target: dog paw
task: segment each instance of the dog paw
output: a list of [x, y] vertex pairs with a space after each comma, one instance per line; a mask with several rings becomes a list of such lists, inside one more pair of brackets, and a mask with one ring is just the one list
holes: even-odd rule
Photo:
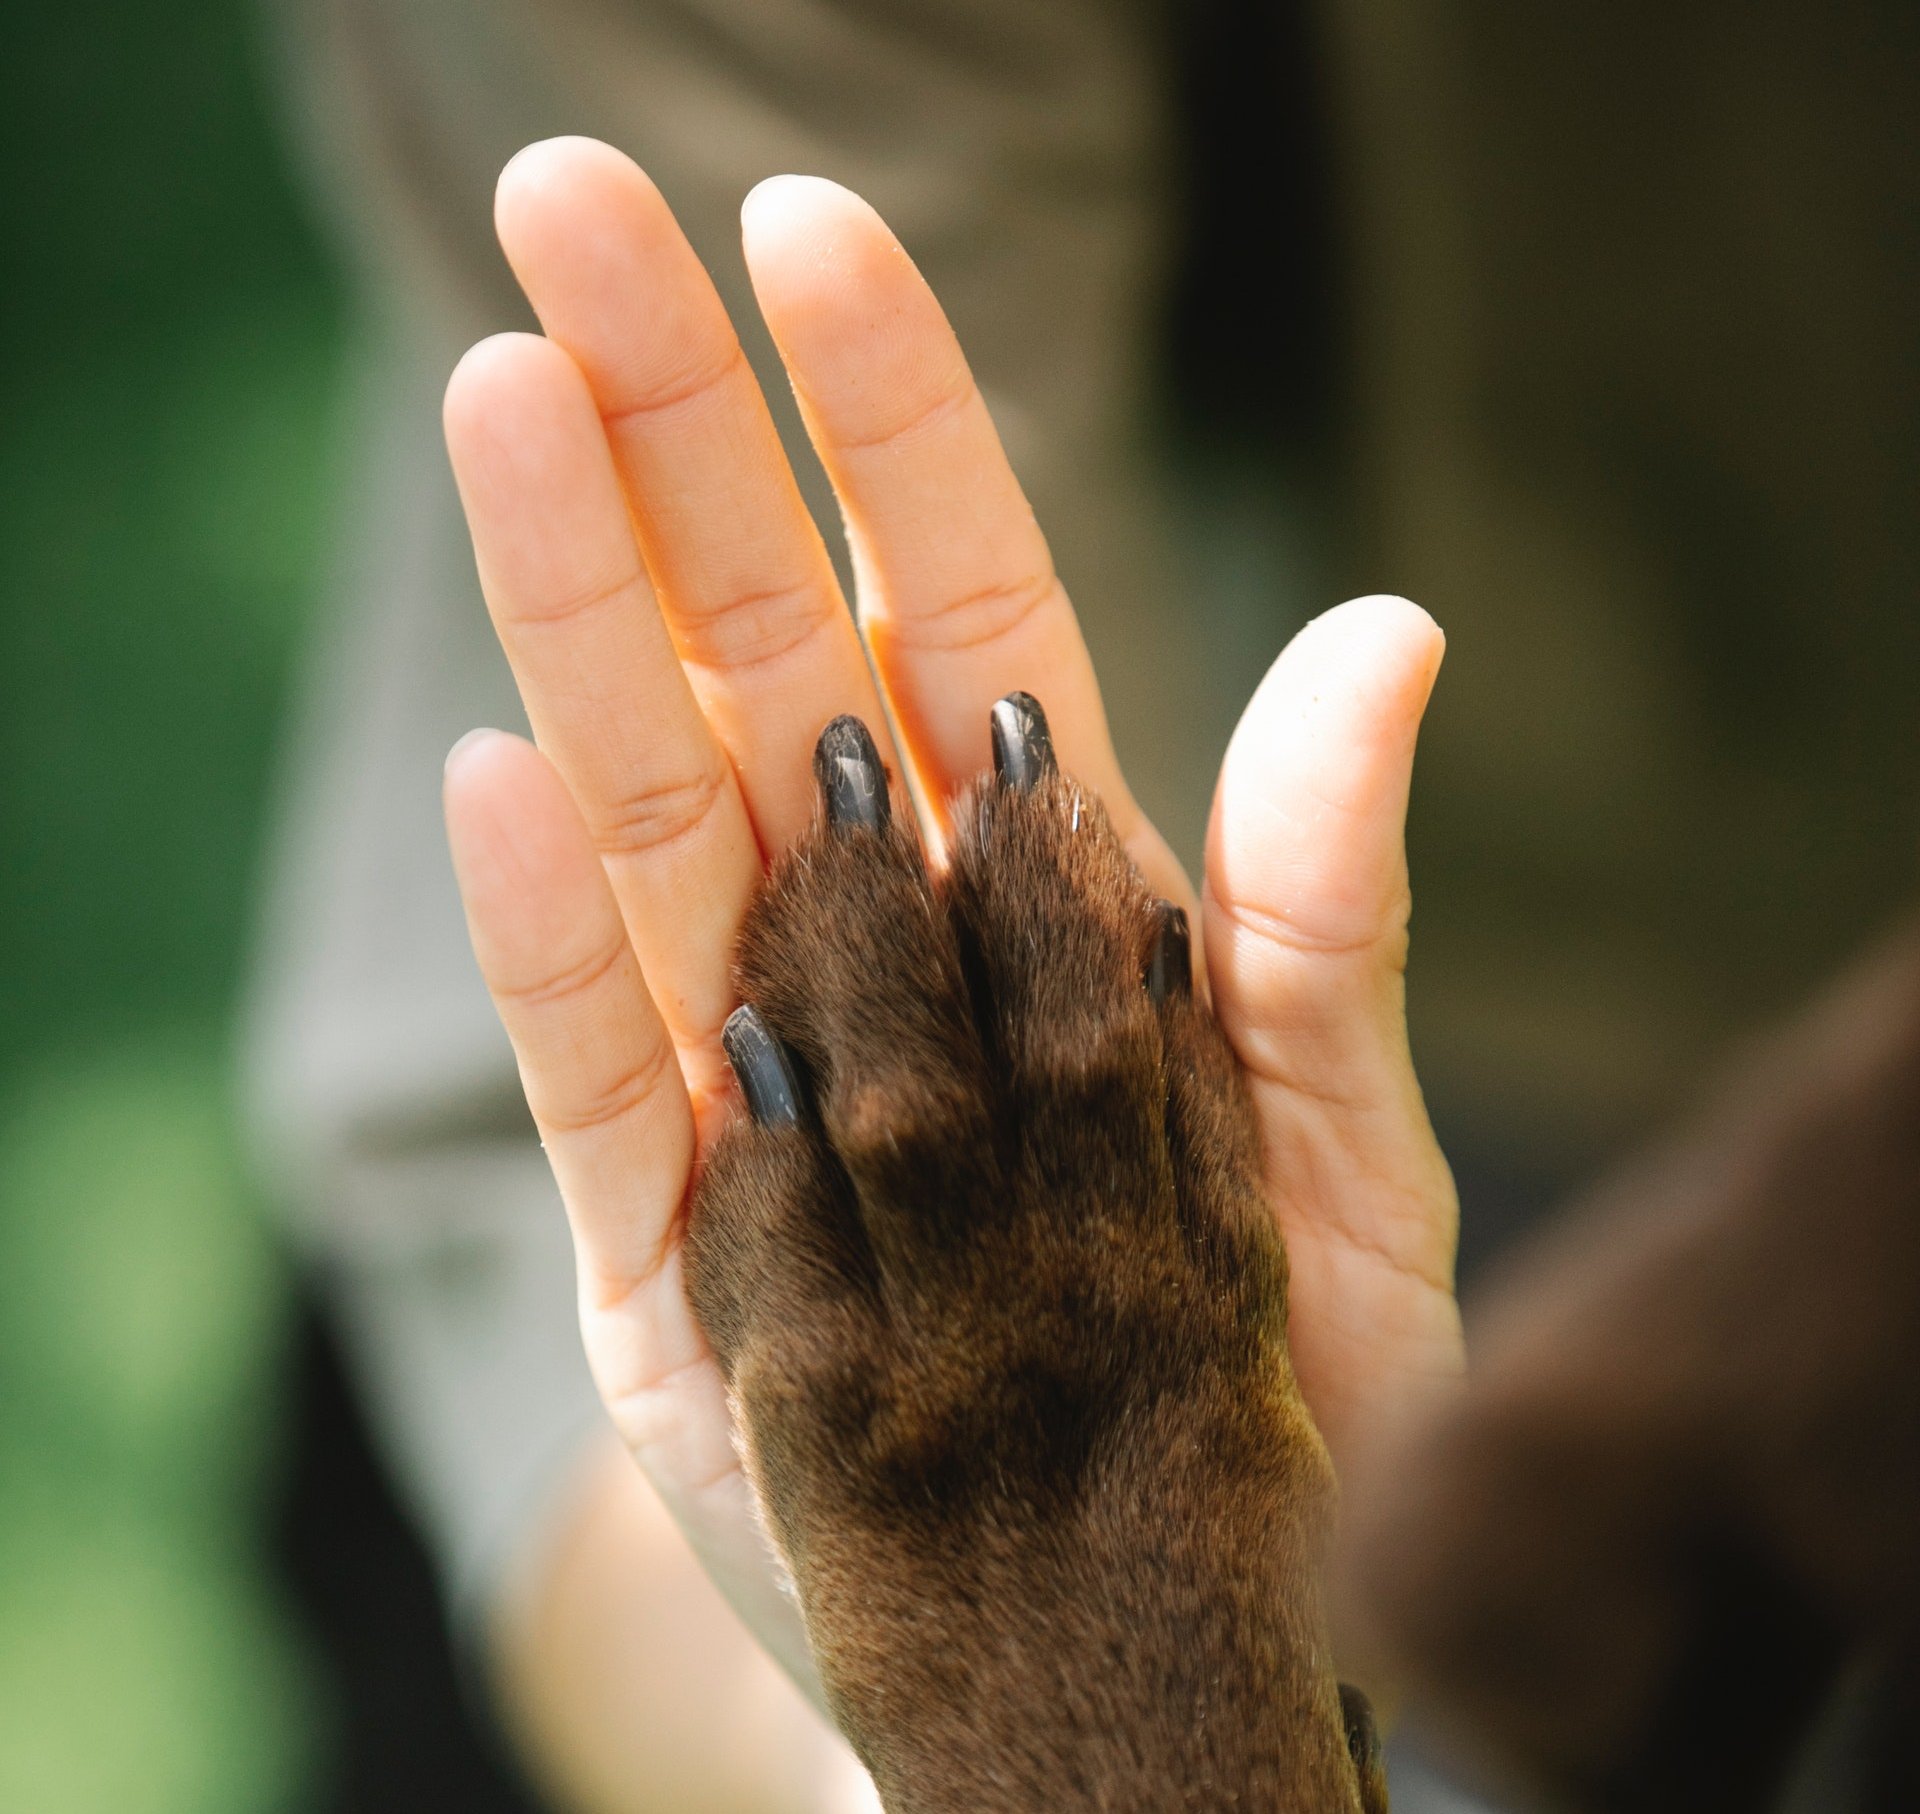
[[1286, 1358], [1286, 1259], [1263, 1186], [1258, 1138], [1233, 1057], [1195, 989], [1186, 916], [1148, 891], [1092, 795], [1057, 766], [1040, 706], [1016, 693], [993, 710], [993, 768], [958, 801], [947, 870], [933, 878], [865, 727], [844, 717], [825, 729], [814, 756], [822, 809], [813, 829], [774, 866], [749, 915], [738, 958], [741, 997], [725, 1040], [749, 1110], [717, 1143], [691, 1209], [686, 1256], [692, 1301], [733, 1389], [740, 1444], [772, 1537], [792, 1575], [832, 1705], [894, 1807], [1058, 1805], [1068, 1781], [1101, 1807], [1213, 1805], [1229, 1789], [1248, 1806], [1381, 1807], [1365, 1703], [1331, 1676], [1317, 1574], [1332, 1501], [1331, 1472]]

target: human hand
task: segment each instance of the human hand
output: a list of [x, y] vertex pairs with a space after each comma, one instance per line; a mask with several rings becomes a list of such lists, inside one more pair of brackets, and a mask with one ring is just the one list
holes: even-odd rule
[[1043, 691], [1062, 765], [1099, 792], [1119, 839], [1156, 893], [1194, 911], [1216, 1014], [1248, 1076], [1293, 1276], [1291, 1342], [1301, 1385], [1337, 1462], [1423, 1384], [1455, 1373], [1461, 1344], [1451, 1287], [1455, 1202], [1406, 1053], [1402, 987], [1408, 903], [1401, 834], [1416, 727], [1436, 670], [1441, 640], [1430, 619], [1404, 601], [1360, 600], [1309, 625], [1262, 683], [1227, 754], [1210, 830], [1200, 902], [1118, 774], [1088, 657], [1062, 589], [949, 329], [920, 278], [879, 220], [856, 197], [815, 179], [781, 178], [756, 189], [743, 212], [751, 278], [847, 520], [859, 590], [858, 634], [715, 292], [650, 183], [625, 158], [585, 140], [531, 147], [507, 168], [497, 225], [547, 336], [505, 335], [482, 343], [449, 385], [448, 439], [489, 604], [540, 748], [500, 734], [471, 737], [448, 760], [448, 828], [479, 964], [511, 1037], [577, 1242], [583, 1337], [613, 1421], [711, 1571], [763, 1640], [803, 1682], [812, 1678], [792, 1603], [779, 1591], [733, 1447], [723, 1379], [687, 1305], [680, 1252], [690, 1185], [699, 1157], [732, 1109], [719, 1031], [734, 1003], [729, 959], [764, 863], [810, 822], [810, 754], [821, 725], [842, 712], [883, 736], [883, 756], [913, 779], [937, 853], [954, 791], [985, 766], [987, 710], [1003, 694]]

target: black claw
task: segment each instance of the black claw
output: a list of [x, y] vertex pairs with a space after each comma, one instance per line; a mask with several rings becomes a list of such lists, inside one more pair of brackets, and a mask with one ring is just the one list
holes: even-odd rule
[[869, 731], [859, 718], [844, 714], [831, 721], [821, 733], [814, 752], [813, 769], [822, 791], [828, 825], [838, 829], [857, 827], [873, 831], [883, 830], [891, 819], [886, 774]]
[[1192, 991], [1190, 926], [1185, 911], [1172, 903], [1160, 902], [1158, 912], [1158, 925], [1143, 979], [1150, 997], [1157, 1006], [1174, 996], [1188, 997]]
[[1009, 787], [1020, 792], [1030, 792], [1042, 778], [1054, 772], [1057, 766], [1046, 717], [1037, 699], [1023, 691], [1013, 692], [992, 707], [990, 723], [993, 765], [996, 776]]
[[788, 1055], [751, 1005], [742, 1005], [729, 1016], [722, 1033], [722, 1046], [740, 1085], [753, 1121], [763, 1126], [795, 1126], [801, 1121], [801, 1097], [798, 1081]]
[[1361, 1690], [1351, 1684], [1340, 1683], [1339, 1692], [1350, 1755], [1357, 1768], [1364, 1773], [1377, 1766], [1380, 1760], [1381, 1745], [1374, 1716], [1369, 1699]]

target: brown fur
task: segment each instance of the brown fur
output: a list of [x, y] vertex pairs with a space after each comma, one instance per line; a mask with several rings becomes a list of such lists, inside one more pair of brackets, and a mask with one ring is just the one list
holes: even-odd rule
[[1386, 1793], [1363, 1702], [1333, 1678], [1318, 1572], [1332, 1510], [1332, 1473], [1287, 1361], [1285, 1257], [1263, 1192], [1257, 1138], [1234, 1062], [1205, 1008], [1181, 990], [1156, 1003], [1141, 983], [1160, 913], [1089, 794], [1051, 774], [1029, 795], [986, 779], [960, 803], [950, 872], [935, 886], [900, 813], [885, 832], [818, 827], [776, 865], [752, 912], [740, 955], [741, 992], [796, 1057], [812, 1107], [802, 1128], [735, 1125], [717, 1146], [692, 1212], [688, 1252], [693, 1301], [726, 1369], [770, 1532], [792, 1575], [831, 1705], [894, 1813], [1236, 1808], [1297, 1814], [1383, 1814]]
[[[1355, 1607], [1370, 1607], [1382, 1645], [1485, 1768], [1558, 1808], [1709, 1814], [1767, 1806], [1843, 1668], [1879, 1661], [1894, 1695], [1920, 1681], [1920, 928], [1911, 928], [1729, 1081], [1696, 1123], [1613, 1181], [1512, 1268], [1474, 1324], [1474, 1389], [1459, 1409], [1386, 1458], [1377, 1492], [1361, 1491], [1352, 1564]], [[1912, 1703], [1888, 1722], [1895, 1750], [1857, 1773], [1890, 1772], [1873, 1806], [1915, 1808]]]

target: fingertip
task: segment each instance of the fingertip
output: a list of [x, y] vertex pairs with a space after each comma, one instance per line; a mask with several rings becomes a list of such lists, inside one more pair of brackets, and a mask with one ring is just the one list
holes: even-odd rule
[[564, 348], [538, 334], [510, 333], [493, 336], [469, 350], [449, 378], [443, 405], [443, 432], [449, 461], [465, 509], [479, 570], [491, 603], [532, 600], [613, 579], [633, 560], [626, 512], [591, 389], [579, 366]]
[[836, 239], [851, 233], [872, 232], [897, 245], [878, 213], [857, 193], [830, 179], [802, 173], [782, 173], [761, 180], [748, 193], [741, 206], [742, 239], [750, 263], [771, 261], [796, 251], [832, 252]]
[[449, 749], [443, 764], [443, 784], [449, 788], [464, 785], [470, 775], [483, 772], [498, 755], [500, 745], [524, 745], [524, 740], [492, 727], [476, 727], [463, 734]]
[[1386, 638], [1430, 648], [1444, 646], [1444, 634], [1436, 620], [1420, 605], [1402, 595], [1382, 593], [1357, 596], [1327, 614], [1351, 618]]
[[494, 198], [495, 231], [510, 259], [541, 223], [557, 214], [571, 221], [580, 202], [626, 189], [647, 196], [658, 194], [648, 176], [631, 158], [605, 142], [581, 135], [560, 135], [528, 144], [507, 161], [497, 181]]
[[529, 864], [563, 862], [586, 834], [574, 835], [579, 816], [566, 786], [549, 761], [528, 738], [503, 730], [481, 727], [467, 732], [450, 748], [443, 767], [442, 792], [449, 831], [456, 844], [456, 859], [481, 847], [520, 852]]
[[1360, 622], [1399, 634], [1424, 636], [1440, 634], [1438, 624], [1423, 607], [1403, 595], [1387, 593], [1358, 595], [1322, 614], [1321, 621], [1337, 617]]
[[1364, 941], [1390, 948], [1382, 932], [1401, 922], [1405, 903], [1404, 828], [1415, 743], [1445, 646], [1439, 626], [1425, 610], [1398, 595], [1369, 595], [1340, 605], [1306, 625], [1281, 652], [1240, 719], [1223, 770], [1208, 831], [1208, 884], [1219, 901], [1289, 903], [1284, 917], [1313, 941], [1335, 947]]
[[565, 379], [571, 363], [563, 351], [541, 335], [522, 331], [506, 331], [482, 339], [464, 353], [450, 374], [443, 397], [443, 427], [451, 446], [458, 447], [471, 443], [487, 422], [522, 395], [528, 380]]
[[833, 465], [832, 450], [869, 446], [972, 388], [965, 359], [942, 310], [913, 261], [879, 214], [864, 199], [835, 183], [815, 177], [783, 176], [759, 185], [743, 207], [743, 250], [757, 303]]
[[1436, 621], [1423, 608], [1397, 595], [1369, 595], [1345, 602], [1309, 622], [1287, 644], [1268, 671], [1243, 714], [1232, 743], [1239, 748], [1308, 739], [1320, 748], [1320, 762], [1334, 761], [1352, 773], [1354, 761], [1365, 751], [1392, 752], [1400, 759], [1417, 732], [1444, 654], [1445, 639]]
[[450, 749], [443, 772], [443, 803], [449, 848], [477, 952], [490, 976], [502, 961], [512, 967], [565, 939], [584, 906], [606, 895], [606, 883], [587, 829], [559, 773], [530, 740], [503, 730], [480, 729], [467, 733]]
[[910, 345], [944, 328], [944, 322], [904, 248], [876, 210], [858, 194], [826, 178], [784, 174], [761, 182], [747, 197], [742, 209], [742, 248], [755, 295], [778, 341], [810, 363], [856, 342], [879, 350], [902, 340]]
[[506, 258], [548, 336], [571, 356], [604, 416], [615, 417], [672, 398], [725, 370], [739, 355], [733, 331], [709, 277], [652, 179], [628, 157], [599, 141], [575, 138], [544, 141], [521, 152], [502, 173], [495, 201], [495, 228]]
[[776, 173], [760, 180], [748, 191], [741, 205], [742, 231], [763, 239], [770, 233], [777, 232], [797, 207], [803, 208], [809, 197], [818, 190], [840, 188], [829, 180], [802, 173]]
[[542, 760], [526, 740], [504, 731], [482, 726], [467, 732], [449, 749], [443, 765], [442, 788], [443, 809], [455, 865], [465, 883], [470, 870], [486, 849], [513, 840], [521, 814], [514, 810], [526, 792], [529, 778], [537, 788], [538, 778], [527, 771]]
[[1439, 623], [1422, 606], [1398, 594], [1375, 594], [1354, 599], [1338, 609], [1350, 612], [1380, 653], [1383, 665], [1394, 664], [1408, 685], [1417, 685], [1423, 694], [1430, 692], [1445, 654], [1446, 637]]
[[1318, 670], [1365, 687], [1377, 697], [1398, 696], [1417, 691], [1422, 699], [1430, 691], [1444, 655], [1445, 639], [1438, 623], [1420, 605], [1395, 594], [1373, 594], [1353, 598], [1313, 619], [1283, 652], [1275, 670], [1293, 656], [1296, 666], [1310, 654]]

